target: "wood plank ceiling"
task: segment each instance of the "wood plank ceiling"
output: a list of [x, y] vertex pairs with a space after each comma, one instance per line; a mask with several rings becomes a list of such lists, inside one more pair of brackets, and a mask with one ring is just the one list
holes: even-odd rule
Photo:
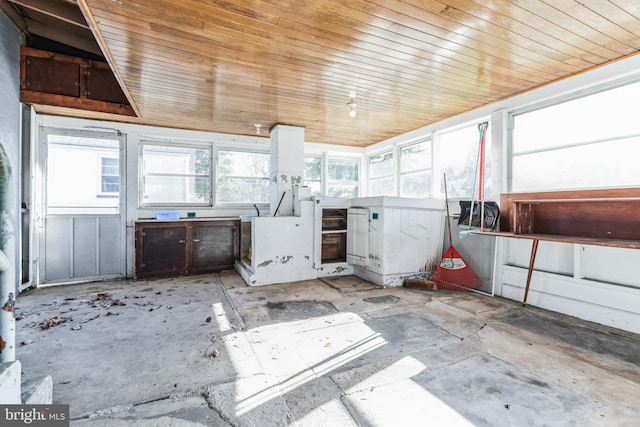
[[[452, 116], [637, 53], [640, 48], [640, 2], [634, 0], [384, 0], [216, 0], [78, 0], [78, 4], [139, 117], [131, 120], [138, 123], [254, 136], [256, 122], [267, 129], [278, 122], [305, 127], [306, 141], [363, 147]], [[357, 116], [349, 117], [347, 104], [354, 92]], [[65, 114], [99, 118], [98, 114], [64, 110]], [[41, 111], [59, 113], [55, 108], [40, 107]]]

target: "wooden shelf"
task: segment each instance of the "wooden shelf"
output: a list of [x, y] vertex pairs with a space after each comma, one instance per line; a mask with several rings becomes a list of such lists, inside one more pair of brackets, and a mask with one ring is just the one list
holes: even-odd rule
[[539, 241], [544, 241], [634, 249], [640, 249], [640, 188], [620, 188], [615, 189], [581, 190], [570, 191], [502, 194], [500, 199], [501, 221], [501, 230], [509, 231], [489, 232], [474, 231], [472, 234], [531, 240], [532, 244], [529, 265], [522, 305], [526, 304]]
[[[559, 236], [553, 239], [559, 241], [563, 239], [579, 243], [625, 247], [635, 247], [635, 242], [640, 241], [640, 188], [617, 189], [505, 194], [501, 195], [500, 209], [503, 215], [501, 222], [501, 230], [517, 234], [531, 234], [543, 236]], [[543, 240], [552, 239], [548, 237]]]
[[563, 243], [578, 244], [601, 246], [607, 246], [632, 249], [640, 249], [640, 240], [621, 240], [601, 238], [594, 238], [575, 236], [564, 236], [544, 234], [518, 234], [510, 232], [488, 232], [472, 231], [472, 234], [500, 237], [535, 240]]

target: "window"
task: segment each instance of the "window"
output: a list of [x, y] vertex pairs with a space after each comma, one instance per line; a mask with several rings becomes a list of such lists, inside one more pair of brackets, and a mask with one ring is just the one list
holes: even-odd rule
[[400, 148], [400, 196], [404, 197], [423, 198], [427, 198], [431, 197], [432, 191], [432, 166], [431, 141], [420, 142]]
[[100, 157], [101, 165], [101, 186], [100, 193], [119, 193], [119, 158], [104, 157]]
[[310, 187], [311, 191], [311, 195], [322, 195], [322, 157], [318, 156], [309, 156], [304, 158], [304, 182], [306, 186]]
[[369, 157], [369, 196], [388, 195], [394, 195], [395, 193], [393, 183], [394, 168], [393, 155], [392, 150], [384, 153], [373, 155]]
[[119, 214], [119, 158], [120, 140], [94, 136], [90, 133], [83, 135], [74, 135], [63, 131], [62, 134], [47, 133], [46, 196], [46, 214], [52, 215], [115, 214]]
[[268, 203], [270, 191], [269, 173], [270, 167], [270, 153], [219, 150], [217, 168], [217, 203], [223, 204], [246, 203]]
[[[479, 125], [475, 124], [451, 132], [440, 134], [438, 142], [438, 163], [441, 172], [446, 172], [448, 196], [452, 198], [477, 198], [479, 185], [478, 172], [480, 141]], [[491, 148], [491, 134], [490, 127], [486, 130], [485, 145], [484, 176], [484, 189], [483, 194], [485, 199], [490, 194]], [[444, 196], [444, 185], [440, 189], [440, 195]]]
[[142, 147], [142, 185], [142, 205], [211, 205], [211, 169], [210, 165], [211, 149], [205, 146], [167, 145], [144, 143]]
[[327, 174], [327, 195], [337, 197], [348, 197], [350, 198], [358, 196], [359, 170], [359, 159], [347, 159], [329, 158], [327, 161], [328, 176]]
[[640, 170], [637, 166], [637, 160], [640, 153], [640, 122], [637, 118], [637, 102], [640, 97], [640, 82], [638, 82], [532, 111], [514, 115], [511, 191], [531, 191], [632, 186], [640, 184]]

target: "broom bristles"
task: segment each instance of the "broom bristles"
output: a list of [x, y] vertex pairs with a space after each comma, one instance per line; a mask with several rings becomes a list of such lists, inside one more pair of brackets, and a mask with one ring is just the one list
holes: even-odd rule
[[461, 291], [479, 288], [482, 284], [482, 280], [479, 278], [453, 246], [450, 246], [446, 252], [440, 263], [430, 278], [430, 280], [437, 282], [440, 287], [444, 289]]

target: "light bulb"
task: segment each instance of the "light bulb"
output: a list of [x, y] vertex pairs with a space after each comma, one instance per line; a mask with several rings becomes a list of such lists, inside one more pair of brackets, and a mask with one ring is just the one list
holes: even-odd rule
[[347, 104], [347, 105], [349, 109], [349, 114], [351, 117], [355, 117], [356, 115], [356, 111], [355, 109], [357, 105], [353, 100], [348, 103]]

